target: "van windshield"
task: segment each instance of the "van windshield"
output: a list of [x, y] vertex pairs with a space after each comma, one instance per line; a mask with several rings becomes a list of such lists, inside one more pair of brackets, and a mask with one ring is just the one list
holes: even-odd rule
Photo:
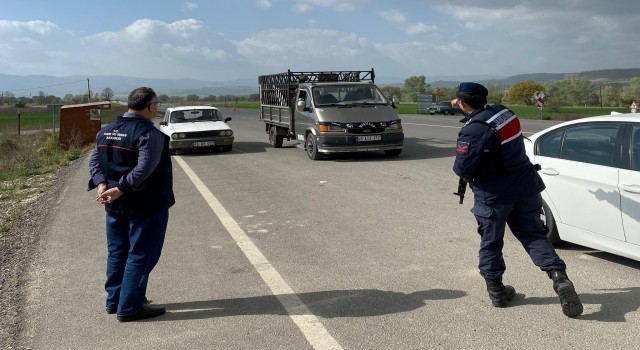
[[375, 85], [352, 84], [342, 84], [338, 85], [330, 85], [314, 86], [312, 89], [312, 93], [314, 97], [314, 103], [316, 106], [329, 105], [346, 105], [369, 104], [387, 104], [387, 101], [379, 89]]

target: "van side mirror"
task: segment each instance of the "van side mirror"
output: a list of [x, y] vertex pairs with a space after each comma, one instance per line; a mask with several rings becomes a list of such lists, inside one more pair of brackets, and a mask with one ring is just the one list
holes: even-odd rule
[[226, 123], [232, 120], [232, 118], [231, 117], [227, 117], [225, 118], [224, 119], [225, 124]]
[[305, 104], [306, 104], [304, 99], [298, 99], [296, 104], [296, 108], [301, 111], [304, 111], [305, 109]]

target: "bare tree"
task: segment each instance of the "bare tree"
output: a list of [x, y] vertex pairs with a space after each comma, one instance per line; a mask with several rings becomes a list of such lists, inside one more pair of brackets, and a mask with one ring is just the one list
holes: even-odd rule
[[111, 88], [107, 87], [104, 89], [103, 89], [100, 95], [101, 99], [105, 101], [111, 101], [114, 95], [114, 91]]

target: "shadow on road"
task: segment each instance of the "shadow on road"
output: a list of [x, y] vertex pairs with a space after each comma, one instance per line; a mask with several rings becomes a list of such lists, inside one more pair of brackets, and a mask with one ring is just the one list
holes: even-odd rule
[[[369, 289], [361, 289], [357, 290], [341, 290], [305, 293], [295, 294], [314, 315], [325, 318], [344, 317], [362, 317], [384, 315], [410, 311], [425, 306], [427, 300], [440, 300], [460, 298], [466, 295], [464, 291], [437, 289], [407, 293]], [[275, 295], [252, 297], [188, 302], [168, 304], [163, 304], [167, 309], [167, 315], [159, 319], [164, 321], [198, 319], [244, 315], [284, 315], [288, 314]], [[286, 299], [289, 295], [281, 295], [278, 297]], [[294, 310], [293, 314], [297, 314]]]
[[[590, 304], [601, 305], [600, 310], [589, 314], [583, 314], [576, 319], [597, 321], [604, 322], [626, 322], [625, 314], [637, 311], [640, 306], [640, 287], [634, 287], [614, 289], [598, 289], [604, 293], [580, 293], [579, 286], [575, 286], [583, 304]], [[558, 305], [558, 311], [560, 312], [559, 298], [555, 297], [535, 297], [527, 298], [518, 293], [511, 306], [516, 307], [519, 305], [546, 305], [551, 304]], [[551, 281], [548, 288], [552, 288]]]

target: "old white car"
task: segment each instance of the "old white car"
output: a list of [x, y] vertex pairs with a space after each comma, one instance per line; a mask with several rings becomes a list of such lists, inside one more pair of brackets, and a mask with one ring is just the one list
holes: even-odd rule
[[566, 241], [633, 259], [640, 260], [640, 114], [618, 114], [585, 118], [562, 123], [539, 132], [529, 137], [530, 142], [525, 142], [529, 159], [541, 167], [540, 174], [547, 186], [543, 194], [543, 218], [550, 230], [549, 237], [553, 242]]
[[175, 154], [177, 150], [188, 150], [206, 148], [211, 149], [218, 148], [225, 152], [231, 151], [234, 138], [233, 132], [227, 123], [233, 118], [227, 117], [225, 118], [217, 108], [208, 106], [182, 106], [167, 108], [163, 119], [159, 124], [159, 130], [170, 137], [170, 142], [169, 146], [171, 154]]

